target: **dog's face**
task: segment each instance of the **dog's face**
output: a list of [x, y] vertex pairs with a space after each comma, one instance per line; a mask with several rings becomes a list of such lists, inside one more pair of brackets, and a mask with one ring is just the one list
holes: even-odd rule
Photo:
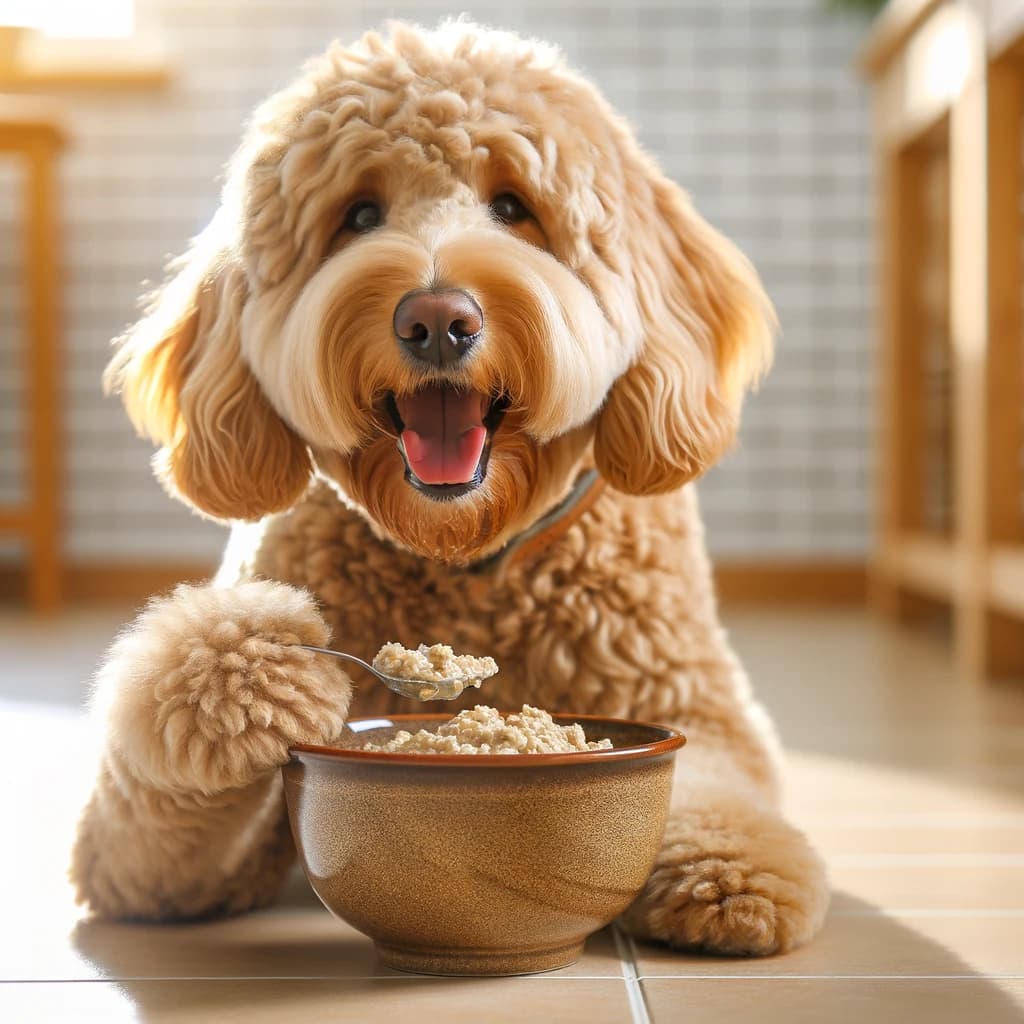
[[209, 516], [251, 520], [295, 504], [315, 472], [329, 480], [388, 537], [427, 557], [462, 563], [495, 549], [558, 500], [581, 465], [592, 459], [613, 486], [634, 494], [677, 488], [712, 463], [734, 434], [742, 392], [768, 361], [771, 312], [749, 263], [696, 215], [683, 194], [664, 178], [592, 87], [564, 68], [552, 50], [458, 23], [432, 33], [396, 25], [387, 39], [371, 33], [352, 49], [332, 48], [290, 88], [261, 106], [231, 168], [222, 209], [114, 359], [107, 379], [122, 391], [136, 426], [164, 446], [158, 469], [170, 489]]

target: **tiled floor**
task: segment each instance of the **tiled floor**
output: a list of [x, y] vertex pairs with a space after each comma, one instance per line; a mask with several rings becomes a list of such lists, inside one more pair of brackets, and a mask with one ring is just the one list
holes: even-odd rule
[[611, 930], [597, 935], [575, 967], [532, 978], [464, 980], [404, 976], [377, 966], [370, 943], [321, 909], [299, 876], [275, 909], [230, 921], [168, 928], [78, 921], [62, 877], [74, 811], [90, 781], [84, 771], [90, 742], [79, 712], [88, 674], [126, 611], [78, 613], [44, 625], [0, 612], [0, 766], [6, 779], [0, 864], [0, 1021], [322, 1021], [674, 1021], [901, 1022], [1024, 1023], [1024, 688], [974, 688], [953, 678], [942, 642], [886, 629], [859, 613], [745, 612], [730, 619], [733, 637], [787, 742], [788, 811], [827, 855], [836, 893], [826, 928], [815, 943], [788, 956], [762, 960], [689, 957], [634, 943]]

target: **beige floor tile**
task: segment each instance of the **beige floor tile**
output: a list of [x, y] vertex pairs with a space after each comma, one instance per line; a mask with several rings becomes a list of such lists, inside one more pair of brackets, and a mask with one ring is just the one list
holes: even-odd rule
[[749, 670], [756, 689], [780, 724], [788, 748], [840, 755], [859, 753], [866, 759], [905, 760], [919, 736], [934, 737], [940, 744], [930, 754], [947, 753], [951, 760], [976, 741], [984, 746], [1015, 740], [1007, 730], [1015, 730], [1018, 744], [1024, 724], [1024, 695], [1020, 687], [976, 686], [956, 676], [948, 641], [917, 630], [898, 629], [860, 611], [836, 610], [817, 612], [807, 610], [753, 608], [735, 609], [726, 617], [731, 640]]
[[940, 852], [951, 854], [1009, 854], [1024, 857], [1024, 825], [1004, 827], [973, 827], [966, 823], [963, 827], [899, 826], [894, 822], [886, 825], [862, 826], [820, 825], [807, 829], [809, 837], [827, 859], [831, 855], [862, 854], [929, 854]]
[[790, 751], [787, 755], [784, 776], [784, 801], [788, 814], [811, 829], [817, 821], [833, 822], [838, 816], [887, 819], [903, 814], [945, 815], [950, 822], [981, 815], [1008, 816], [1017, 821], [1024, 810], [1024, 767], [1015, 767], [1016, 785], [978, 769], [973, 776], [950, 778], [928, 772], [814, 753]]
[[134, 1019], [150, 1024], [193, 1024], [209, 1021], [221, 1024], [309, 1024], [329, 1021], [333, 1024], [395, 1024], [406, 1021], [444, 1022], [448, 1024], [493, 1024], [557, 1021], [561, 1024], [623, 1024], [631, 1019], [624, 981], [594, 979], [434, 979], [409, 976], [401, 979], [373, 979], [358, 981], [311, 981], [295, 980], [86, 983], [0, 985], [0, 1019], [12, 1022], [61, 1022], [100, 1021], [111, 1024]]
[[871, 862], [866, 867], [833, 858], [829, 863], [830, 879], [834, 887], [887, 910], [909, 907], [940, 909], [1024, 909], [1024, 865], [1005, 866], [980, 859], [972, 866], [953, 861], [938, 864], [890, 859]]
[[[282, 906], [227, 920], [169, 926], [133, 924], [83, 920], [61, 930], [46, 916], [25, 923], [12, 942], [4, 942], [0, 965], [0, 980], [169, 979], [227, 979], [272, 977], [301, 979], [405, 977], [379, 963], [370, 940], [317, 905]], [[621, 965], [610, 930], [605, 930], [590, 938], [581, 960], [551, 976], [621, 978]]]
[[880, 720], [876, 712], [870, 712], [871, 720], [856, 720], [852, 723], [820, 722], [815, 729], [816, 743], [800, 742], [793, 738], [788, 741], [791, 749], [828, 753], [909, 768], [925, 769], [952, 777], [976, 767], [1006, 770], [1020, 766], [1020, 759], [1024, 751], [1024, 725], [1002, 725], [996, 722], [974, 721], [966, 725], [940, 721], [925, 725], [908, 725], [909, 710], [896, 720]]
[[639, 976], [751, 976], [756, 977], [897, 976], [950, 976], [979, 974], [1024, 975], [1024, 919], [1009, 917], [978, 917], [974, 916], [894, 918], [875, 913], [863, 902], [844, 896], [837, 900], [823, 930], [811, 943], [783, 956], [764, 958], [697, 957], [649, 944], [636, 944], [636, 963]]
[[741, 981], [654, 979], [642, 982], [643, 993], [653, 1024], [689, 1024], [693, 1021], [712, 1021], [716, 1024], [750, 1024], [751, 1020], [792, 1024], [962, 1024], [1020, 1024], [1024, 1019], [1024, 987], [1017, 983], [1007, 984], [981, 979], [891, 981], [745, 980]]

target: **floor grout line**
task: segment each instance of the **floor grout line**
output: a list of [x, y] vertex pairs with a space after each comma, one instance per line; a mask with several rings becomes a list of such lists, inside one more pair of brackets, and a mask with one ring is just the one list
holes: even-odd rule
[[471, 976], [406, 974], [361, 976], [317, 975], [270, 975], [170, 976], [111, 976], [79, 978], [0, 978], [0, 985], [39, 984], [77, 984], [151, 982], [247, 982], [270, 981], [281, 982], [294, 981], [299, 982], [320, 981], [341, 982], [360, 981], [396, 981], [457, 982], [499, 980], [552, 982], [562, 980], [580, 980], [584, 981], [603, 980], [622, 980], [623, 974], [571, 975], [562, 975], [547, 972], [523, 975]]
[[848, 918], [871, 918], [878, 917], [910, 919], [914, 918], [953, 919], [1017, 919], [1024, 918], [1024, 908], [953, 908], [949, 909], [937, 908], [886, 908], [881, 907], [867, 910], [833, 910], [829, 912], [829, 919]]
[[[818, 981], [1024, 981], [1024, 974], [1009, 973], [872, 975], [866, 974], [640, 974], [628, 960], [622, 959], [623, 972], [618, 975], [573, 976], [531, 975], [500, 977], [502, 981], [621, 980], [626, 983], [633, 1017], [637, 1024], [652, 1024], [641, 987], [643, 981], [675, 980], [694, 981], [787, 981], [797, 980]], [[213, 983], [238, 982], [307, 982], [396, 981], [459, 982], [496, 980], [488, 977], [434, 977], [418, 975], [398, 976], [330, 976], [260, 975], [223, 977], [149, 976], [81, 978], [0, 979], [0, 985], [73, 985], [118, 984], [134, 982]]]
[[968, 813], [954, 814], [939, 812], [895, 812], [891, 813], [875, 812], [859, 814], [854, 813], [843, 815], [815, 815], [811, 813], [797, 814], [799, 809], [789, 808], [799, 818], [804, 828], [812, 832], [816, 828], [881, 829], [894, 829], [902, 831], [921, 828], [952, 830], [982, 829], [1007, 830], [1024, 829], [1024, 814], [1017, 812]]
[[844, 975], [840, 974], [705, 974], [683, 975], [666, 974], [638, 975], [637, 981], [677, 980], [696, 981], [860, 981], [983, 981], [1024, 980], [1024, 974], [959, 974], [879, 975], [857, 974]]
[[637, 971], [635, 955], [636, 950], [631, 938], [623, 933], [617, 925], [613, 925], [611, 930], [619, 957], [633, 1024], [652, 1024], [651, 1019]]
[[959, 869], [964, 868], [1024, 868], [1024, 853], [955, 853], [929, 852], [924, 853], [861, 853], [831, 854], [828, 859], [830, 866], [849, 868], [881, 869], [896, 867]]

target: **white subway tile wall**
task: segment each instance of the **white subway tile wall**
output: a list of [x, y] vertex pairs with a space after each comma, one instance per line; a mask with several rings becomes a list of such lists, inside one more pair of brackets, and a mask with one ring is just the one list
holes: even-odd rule
[[[691, 191], [705, 216], [739, 243], [757, 265], [780, 314], [782, 330], [775, 367], [763, 390], [748, 403], [740, 446], [700, 485], [712, 552], [727, 558], [849, 557], [861, 554], [868, 544], [871, 387], [869, 368], [869, 150], [866, 93], [851, 66], [865, 21], [827, 9], [826, 0], [659, 0], [478, 2], [457, 8], [431, 0], [405, 4], [344, 0], [138, 0], [138, 24], [161, 35], [176, 67], [172, 86], [161, 92], [80, 93], [63, 96], [73, 137], [61, 174], [66, 262], [64, 411], [67, 433], [68, 555], [77, 560], [196, 560], [216, 557], [224, 540], [223, 528], [203, 522], [163, 494], [149, 473], [149, 445], [135, 439], [117, 400], [102, 397], [99, 381], [111, 340], [132, 318], [144, 281], [160, 281], [164, 262], [201, 229], [216, 208], [219, 176], [253, 104], [292, 78], [301, 61], [335, 38], [349, 40], [389, 16], [430, 24], [460, 10], [479, 21], [547, 38], [563, 47], [573, 64], [594, 78], [673, 177]], [[0, 501], [17, 493], [21, 472], [16, 453], [21, 300], [14, 221], [19, 214], [8, 169], [0, 177]]]

